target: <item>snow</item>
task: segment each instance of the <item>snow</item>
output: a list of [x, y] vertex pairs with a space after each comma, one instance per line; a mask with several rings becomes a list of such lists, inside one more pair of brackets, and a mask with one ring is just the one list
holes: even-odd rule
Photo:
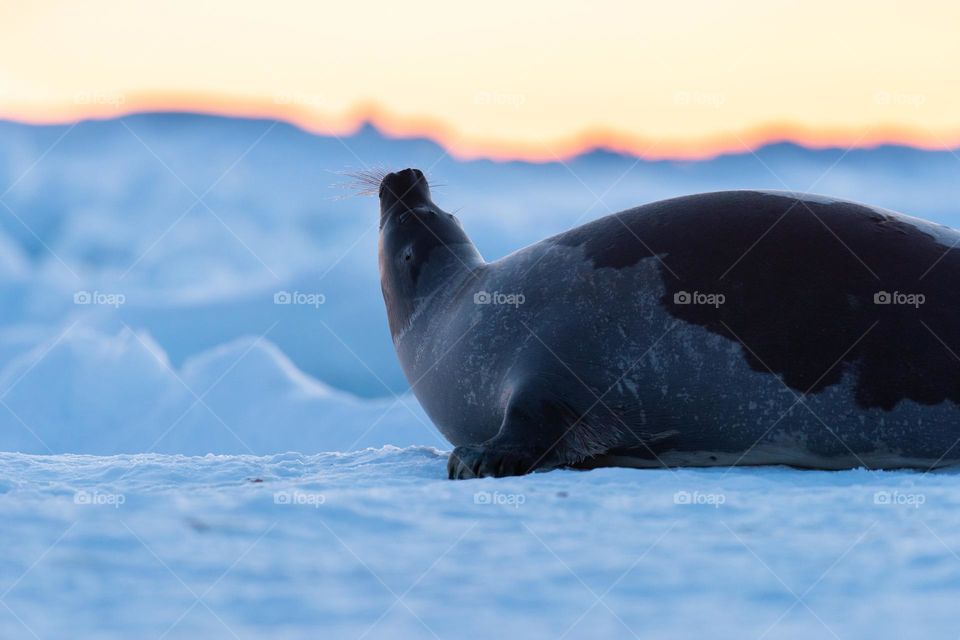
[[0, 518], [4, 523], [5, 552], [0, 558], [0, 637], [167, 638], [488, 638], [491, 634], [530, 638], [667, 637], [675, 638], [954, 637], [954, 605], [960, 594], [960, 506], [954, 473], [807, 472], [781, 468], [755, 469], [558, 471], [511, 479], [450, 482], [444, 479], [445, 453], [428, 447], [383, 448], [344, 453], [185, 457], [153, 454], [110, 456], [0, 454]]
[[264, 454], [287, 450], [312, 452], [350, 450], [389, 443], [401, 446], [445, 443], [412, 396], [407, 394], [364, 401], [301, 373], [277, 347], [262, 337], [241, 338], [191, 357], [177, 370], [159, 345], [148, 336], [124, 327], [116, 336], [76, 327], [14, 359], [0, 371], [0, 450], [40, 453], [72, 453], [105, 454], [151, 452], [202, 455], [208, 453]]

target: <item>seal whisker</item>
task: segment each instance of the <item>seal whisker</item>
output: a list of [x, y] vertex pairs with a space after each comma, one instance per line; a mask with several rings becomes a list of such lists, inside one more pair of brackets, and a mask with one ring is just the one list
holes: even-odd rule
[[346, 170], [337, 172], [337, 174], [347, 179], [343, 181], [332, 186], [352, 191], [352, 196], [374, 196], [378, 195], [380, 186], [383, 180], [390, 172], [388, 169], [381, 166], [358, 170]]
[[[334, 172], [347, 179], [330, 185], [334, 187], [352, 192], [341, 198], [357, 196], [375, 196], [379, 194], [380, 187], [383, 181], [392, 171], [385, 166], [380, 165], [358, 170], [350, 169]], [[441, 189], [447, 185], [444, 183], [431, 183], [432, 187]]]

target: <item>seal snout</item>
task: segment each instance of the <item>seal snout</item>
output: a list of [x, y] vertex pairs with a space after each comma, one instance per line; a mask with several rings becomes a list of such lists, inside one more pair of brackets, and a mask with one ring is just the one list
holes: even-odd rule
[[384, 214], [397, 204], [402, 204], [404, 209], [412, 209], [432, 202], [428, 183], [424, 175], [419, 169], [408, 168], [403, 170], [387, 174], [381, 182], [380, 188], [381, 212]]

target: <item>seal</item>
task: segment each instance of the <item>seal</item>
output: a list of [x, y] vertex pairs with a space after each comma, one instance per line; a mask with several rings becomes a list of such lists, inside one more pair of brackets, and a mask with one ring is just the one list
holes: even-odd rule
[[379, 255], [382, 290], [395, 349], [412, 390], [442, 434], [455, 446], [447, 464], [450, 478], [515, 475], [558, 467], [764, 465], [779, 464], [816, 469], [937, 467], [960, 462], [960, 232], [884, 209], [814, 195], [764, 191], [731, 191], [691, 195], [648, 204], [604, 217], [527, 247], [495, 262], [485, 262], [457, 219], [433, 203], [427, 181], [417, 169], [386, 174], [379, 187], [381, 209]]

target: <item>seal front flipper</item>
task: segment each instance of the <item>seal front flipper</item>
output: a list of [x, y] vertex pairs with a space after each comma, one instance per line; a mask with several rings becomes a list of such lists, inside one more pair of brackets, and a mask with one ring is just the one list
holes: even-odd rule
[[524, 475], [537, 470], [546, 470], [573, 463], [584, 457], [578, 450], [578, 440], [588, 428], [583, 417], [568, 404], [551, 393], [540, 388], [514, 394], [508, 403], [503, 422], [497, 435], [483, 443], [457, 446], [450, 455], [447, 468], [449, 479], [465, 479], [481, 477], [498, 477]]
[[496, 442], [497, 437], [484, 443], [476, 445], [464, 445], [455, 448], [448, 460], [447, 470], [449, 479], [466, 479], [482, 477], [499, 477], [525, 475], [537, 467], [539, 455], [535, 449], [523, 446], [512, 446], [508, 444]]

